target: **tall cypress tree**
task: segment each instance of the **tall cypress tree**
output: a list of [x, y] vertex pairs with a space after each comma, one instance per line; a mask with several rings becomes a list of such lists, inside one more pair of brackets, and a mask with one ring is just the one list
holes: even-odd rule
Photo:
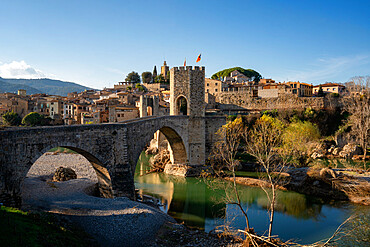
[[155, 65], [154, 68], [152, 75], [153, 81], [154, 83], [154, 81], [157, 76], [157, 70]]

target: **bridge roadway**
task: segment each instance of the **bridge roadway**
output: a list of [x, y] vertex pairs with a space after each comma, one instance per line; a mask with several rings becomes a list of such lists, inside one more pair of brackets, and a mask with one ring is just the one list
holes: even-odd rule
[[225, 123], [225, 117], [216, 117], [162, 116], [160, 117], [148, 117], [117, 123], [82, 125], [37, 127], [27, 128], [10, 128], [0, 132], [0, 203], [7, 205], [20, 206], [22, 202], [21, 195], [22, 184], [30, 168], [39, 157], [49, 150], [55, 147], [66, 147], [84, 156], [91, 164], [97, 174], [100, 192], [103, 196], [108, 198], [124, 196], [134, 199], [135, 195], [134, 178], [135, 167], [140, 154], [153, 137], [154, 133], [159, 130], [165, 135], [169, 142], [173, 153], [171, 161], [175, 164], [202, 165], [210, 152], [212, 144], [216, 139], [215, 133], [219, 127]]

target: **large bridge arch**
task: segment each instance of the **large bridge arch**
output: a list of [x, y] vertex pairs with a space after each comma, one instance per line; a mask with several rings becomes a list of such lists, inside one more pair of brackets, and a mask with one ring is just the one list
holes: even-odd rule
[[[66, 142], [57, 142], [55, 143], [47, 143], [44, 148], [40, 149], [36, 149], [35, 154], [31, 157], [30, 161], [23, 161], [26, 165], [21, 177], [21, 187], [22, 189], [22, 184], [28, 172], [37, 160], [44, 154], [53, 148], [58, 147], [66, 148], [71, 150], [77, 153], [87, 159], [94, 170], [97, 176], [98, 180], [98, 184], [100, 196], [107, 198], [113, 198], [113, 193], [111, 179], [110, 175], [107, 169], [98, 158], [86, 150], [76, 146], [75, 144]], [[82, 148], [87, 148], [86, 146]]]
[[147, 144], [151, 141], [153, 137], [155, 132], [159, 130], [167, 139], [169, 143], [172, 150], [172, 158], [171, 162], [175, 164], [184, 164], [188, 162], [187, 137], [188, 132], [187, 125], [188, 116], [183, 116], [179, 117], [173, 118], [168, 117], [167, 121], [159, 121], [155, 118], [142, 121], [138, 121], [131, 125], [129, 124], [127, 127], [127, 146], [128, 162], [130, 165], [132, 174], [134, 174], [137, 162], [141, 153], [144, 149]]

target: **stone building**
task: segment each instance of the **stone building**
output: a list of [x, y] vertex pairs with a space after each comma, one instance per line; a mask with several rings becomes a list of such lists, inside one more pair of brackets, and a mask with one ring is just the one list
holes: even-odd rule
[[222, 91], [222, 87], [223, 83], [222, 81], [206, 78], [205, 79], [205, 93], [210, 93], [208, 94], [214, 95]]
[[1, 94], [0, 95], [0, 108], [1, 114], [12, 111], [18, 114], [22, 118], [29, 113], [32, 109], [32, 102], [31, 102], [29, 97], [25, 96], [18, 95], [13, 93], [3, 93]]
[[313, 86], [312, 90], [312, 94], [317, 96], [320, 86], [322, 87], [323, 91], [325, 94], [332, 93], [336, 93], [340, 94], [344, 93], [345, 89], [345, 86], [342, 85], [337, 83], [326, 83], [324, 84]]
[[299, 82], [286, 82], [285, 84], [289, 86], [290, 86], [292, 94], [297, 96], [300, 97], [311, 97], [312, 95], [312, 90], [313, 86], [312, 84], [304, 83], [297, 81]]
[[110, 106], [109, 109], [109, 122], [121, 122], [127, 120], [134, 119], [139, 117], [139, 110], [138, 108], [134, 106], [122, 105], [119, 105], [115, 106]]
[[168, 77], [169, 71], [169, 65], [168, 67], [166, 62], [165, 60], [163, 66], [161, 66], [161, 74], [164, 78], [166, 82]]
[[258, 97], [261, 98], [272, 98], [283, 97], [291, 93], [291, 90], [289, 85], [287, 85], [279, 83], [267, 83], [263, 84], [259, 84], [258, 89]]

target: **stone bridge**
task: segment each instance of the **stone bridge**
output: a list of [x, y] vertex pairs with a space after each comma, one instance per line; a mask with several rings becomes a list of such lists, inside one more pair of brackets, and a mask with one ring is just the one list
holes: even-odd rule
[[134, 174], [136, 164], [140, 154], [153, 137], [154, 133], [159, 130], [165, 135], [169, 142], [172, 152], [172, 164], [187, 164], [195, 166], [203, 164], [209, 153], [215, 138], [214, 134], [221, 125], [225, 124], [225, 117], [196, 117], [184, 115], [180, 116], [147, 117], [118, 123], [86, 125], [22, 128], [8, 129], [0, 132], [0, 203], [16, 206], [21, 205], [21, 188], [27, 173], [36, 160], [47, 151], [55, 147], [66, 147], [82, 155], [89, 161], [96, 172], [101, 194], [106, 197], [116, 197], [125, 196], [135, 199]]

